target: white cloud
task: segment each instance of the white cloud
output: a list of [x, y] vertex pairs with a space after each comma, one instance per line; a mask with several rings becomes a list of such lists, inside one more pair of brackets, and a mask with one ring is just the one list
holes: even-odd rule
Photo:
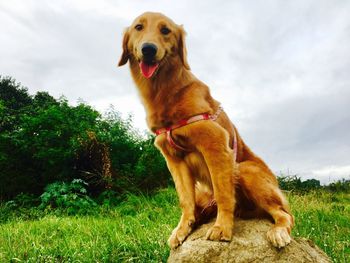
[[130, 111], [134, 114], [135, 126], [146, 130], [145, 115], [127, 67], [117, 68], [116, 64], [121, 53], [121, 39], [123, 30], [140, 13], [151, 10], [163, 12], [179, 24], [183, 24], [188, 33], [187, 44], [191, 68], [196, 75], [211, 87], [212, 95], [220, 101], [249, 146], [266, 160], [274, 171], [294, 170], [304, 177], [313, 176], [324, 179], [329, 176], [342, 174], [324, 167], [347, 167], [350, 163], [350, 114], [349, 110], [350, 96], [350, 1], [344, 1], [215, 1], [203, 1], [199, 2], [180, 0], [176, 2], [160, 0], [134, 1], [20, 1], [13, 0], [0, 2], [0, 23], [2, 27], [0, 57], [0, 74], [12, 76], [29, 88], [30, 93], [45, 90], [57, 97], [63, 94], [73, 103], [81, 98], [102, 111], [112, 104], [126, 116]]
[[100, 112], [106, 112], [112, 105], [113, 108], [121, 113], [123, 118], [127, 118], [130, 114], [133, 118], [134, 127], [142, 133], [147, 130], [145, 123], [146, 115], [143, 107], [137, 99], [135, 93], [130, 93], [132, 94], [127, 94], [119, 96], [115, 96], [111, 97], [109, 96], [104, 98], [91, 101], [90, 105]]
[[346, 165], [344, 166], [329, 166], [323, 167], [319, 169], [311, 171], [311, 175], [306, 176], [309, 178], [318, 178], [322, 183], [327, 184], [327, 183], [342, 179], [343, 178], [349, 180], [350, 180], [350, 165]]

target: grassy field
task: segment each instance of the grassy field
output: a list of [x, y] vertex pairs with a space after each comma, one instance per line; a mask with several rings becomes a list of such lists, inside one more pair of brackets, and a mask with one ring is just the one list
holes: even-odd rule
[[[129, 195], [127, 200], [114, 207], [97, 207], [91, 215], [79, 216], [66, 216], [55, 211], [40, 211], [36, 208], [27, 209], [14, 213], [8, 212], [4, 206], [0, 206], [0, 262], [165, 262], [169, 254], [169, 249], [166, 245], [166, 241], [177, 221], [180, 214], [174, 189], [170, 188], [158, 192], [153, 197]], [[296, 224], [292, 235], [310, 238], [330, 256], [334, 262], [350, 262], [350, 194], [339, 193], [333, 194], [327, 192], [319, 191], [302, 195], [292, 194], [288, 195], [296, 220]]]

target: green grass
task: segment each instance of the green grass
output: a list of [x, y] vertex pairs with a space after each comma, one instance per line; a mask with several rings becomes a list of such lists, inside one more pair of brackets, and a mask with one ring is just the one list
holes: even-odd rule
[[312, 240], [324, 251], [329, 255], [334, 262], [350, 262], [350, 194], [340, 193], [334, 194], [322, 191], [316, 191], [303, 195], [297, 195], [289, 194], [289, 198], [296, 221], [296, 225], [292, 232], [295, 237], [305, 237]]
[[[92, 215], [78, 216], [71, 216], [55, 215], [55, 211], [41, 212], [34, 208], [28, 209], [14, 215], [8, 214], [7, 219], [4, 214], [0, 215], [0, 247], [0, 262], [165, 262], [169, 254], [169, 250], [166, 241], [177, 221], [180, 214], [175, 190], [170, 188], [160, 191], [154, 196], [141, 196], [129, 195], [127, 200], [115, 207], [99, 207]], [[296, 237], [300, 236], [310, 238], [319, 246], [336, 262], [349, 262], [350, 258], [350, 194], [332, 194], [321, 191], [302, 195], [292, 194], [288, 195], [297, 223], [292, 233]], [[4, 207], [0, 207], [0, 213], [5, 213]]]

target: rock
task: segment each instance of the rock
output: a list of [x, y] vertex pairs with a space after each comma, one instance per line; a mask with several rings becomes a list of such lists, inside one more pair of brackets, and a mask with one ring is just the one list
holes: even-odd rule
[[180, 247], [171, 251], [168, 259], [168, 263], [181, 262], [188, 262], [202, 263], [214, 262], [216, 263], [223, 262], [291, 262], [295, 263], [300, 262], [315, 262], [320, 263], [327, 262], [331, 262], [327, 255], [309, 240], [301, 238], [295, 239], [286, 247], [279, 249], [272, 246], [266, 238], [266, 233], [272, 225], [270, 221], [259, 219], [249, 220], [235, 219], [234, 235], [231, 242], [221, 242], [209, 241], [205, 239], [205, 235], [210, 226], [212, 226], [214, 222], [202, 225], [193, 232]]

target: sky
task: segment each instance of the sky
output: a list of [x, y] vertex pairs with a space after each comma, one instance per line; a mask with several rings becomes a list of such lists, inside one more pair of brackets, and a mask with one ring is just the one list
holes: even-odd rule
[[128, 66], [116, 67], [121, 53], [121, 41], [124, 28], [131, 24], [135, 17], [146, 11], [162, 12], [184, 27], [187, 33], [186, 41], [190, 66], [193, 73], [210, 87], [212, 96], [220, 101], [244, 140], [256, 154], [263, 158], [277, 175], [296, 175], [304, 179], [316, 178], [325, 184], [341, 178], [350, 179], [350, 1], [343, 0], [229, 1], [148, 0], [86, 1], [0, 0], [0, 75], [11, 76], [28, 88], [30, 95], [40, 91], [47, 91], [56, 98], [63, 95], [74, 105], [83, 100], [102, 113], [112, 105], [126, 117], [130, 112], [134, 117], [134, 126], [141, 131], [146, 130], [145, 113], [130, 75]]

